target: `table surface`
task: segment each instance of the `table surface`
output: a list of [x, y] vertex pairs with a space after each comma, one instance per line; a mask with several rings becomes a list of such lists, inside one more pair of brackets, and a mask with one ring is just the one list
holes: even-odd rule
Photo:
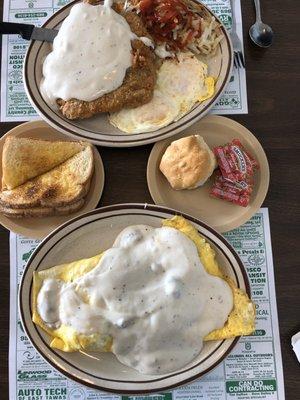
[[[253, 132], [264, 147], [270, 164], [271, 180], [269, 192], [263, 206], [269, 207], [279, 319], [286, 395], [287, 400], [300, 399], [300, 381], [299, 377], [300, 367], [291, 349], [290, 339], [293, 334], [300, 330], [300, 303], [298, 297], [300, 290], [300, 274], [297, 242], [299, 238], [300, 212], [299, 200], [300, 194], [299, 180], [300, 168], [299, 156], [300, 146], [300, 111], [298, 97], [300, 70], [300, 59], [298, 38], [300, 7], [300, 2], [293, 0], [276, 0], [263, 2], [263, 19], [271, 25], [276, 34], [273, 46], [266, 50], [255, 47], [248, 38], [248, 30], [254, 19], [254, 8], [251, 0], [242, 0], [249, 110], [249, 115], [233, 116], [232, 118], [243, 124]], [[106, 172], [106, 182], [100, 206], [124, 202], [152, 202], [146, 180], [146, 164], [152, 145], [137, 148], [125, 149], [100, 148]], [[0, 296], [0, 399], [8, 399], [8, 348], [9, 326], [9, 232], [0, 227], [0, 261], [1, 265]], [[11, 123], [0, 123], [0, 136], [18, 124]]]

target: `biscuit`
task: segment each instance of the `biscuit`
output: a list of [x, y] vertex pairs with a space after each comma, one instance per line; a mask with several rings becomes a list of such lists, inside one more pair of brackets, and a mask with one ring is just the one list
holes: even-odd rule
[[191, 136], [185, 137], [172, 142], [166, 150], [161, 160], [160, 167], [161, 172], [164, 174], [173, 189], [177, 190], [188, 189], [193, 189], [203, 185], [212, 174], [216, 166], [216, 160], [212, 151], [208, 146], [200, 135], [193, 135]]

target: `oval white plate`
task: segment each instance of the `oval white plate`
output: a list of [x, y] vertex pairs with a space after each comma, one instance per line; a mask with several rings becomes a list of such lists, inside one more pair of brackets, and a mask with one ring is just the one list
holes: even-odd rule
[[[71, 136], [86, 140], [98, 145], [113, 147], [123, 147], [138, 146], [164, 139], [181, 131], [189, 126], [204, 116], [212, 107], [222, 93], [230, 79], [233, 59], [232, 54], [232, 47], [230, 39], [226, 29], [218, 19], [224, 38], [218, 46], [215, 56], [205, 61], [208, 65], [209, 74], [217, 78], [215, 93], [213, 97], [195, 106], [189, 113], [179, 120], [169, 125], [154, 132], [138, 134], [127, 134], [112, 126], [109, 122], [106, 114], [100, 114], [88, 119], [72, 121], [64, 118], [60, 112], [49, 107], [41, 95], [39, 88], [42, 77], [42, 68], [43, 60], [51, 50], [51, 44], [46, 42], [32, 41], [25, 56], [23, 73], [24, 77], [24, 84], [27, 95], [31, 103], [40, 116], [51, 125], [62, 132]], [[58, 29], [63, 21], [69, 13], [71, 7], [80, 0], [76, 0], [61, 9], [48, 19], [43, 26], [44, 28]], [[207, 9], [209, 13], [213, 14]]]
[[[111, 246], [117, 234], [125, 227], [135, 224], [146, 224], [160, 228], [162, 219], [169, 218], [178, 213], [174, 210], [153, 205], [139, 204], [120, 204], [95, 210], [75, 218], [62, 225], [44, 239], [31, 256], [24, 271], [19, 293], [19, 309], [24, 328], [33, 345], [42, 356], [54, 367], [68, 377], [88, 386], [110, 392], [128, 394], [148, 393], [161, 391], [185, 384], [198, 378], [209, 371], [224, 359], [237, 343], [238, 338], [219, 341], [206, 342], [200, 355], [192, 362], [176, 372], [160, 376], [153, 376], [143, 375], [119, 362], [112, 353], [66, 353], [51, 349], [49, 345], [49, 336], [32, 322], [31, 298], [32, 280], [33, 272], [42, 270], [55, 265], [86, 257], [90, 257]], [[195, 218], [182, 214], [185, 218], [193, 223], [201, 234], [210, 242], [216, 252], [218, 261], [227, 274], [236, 282], [237, 286], [244, 290], [250, 295], [249, 285], [246, 273], [242, 263], [238, 256], [225, 239], [211, 228]]]

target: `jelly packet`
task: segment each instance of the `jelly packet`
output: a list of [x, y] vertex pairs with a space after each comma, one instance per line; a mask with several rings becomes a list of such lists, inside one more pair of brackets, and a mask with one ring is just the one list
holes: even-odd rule
[[220, 171], [216, 176], [216, 179], [209, 194], [215, 197], [229, 201], [244, 207], [248, 206], [254, 183], [254, 171], [259, 168], [257, 161], [246, 151], [238, 139], [233, 139], [231, 143], [229, 143], [224, 146], [218, 146], [213, 149]]

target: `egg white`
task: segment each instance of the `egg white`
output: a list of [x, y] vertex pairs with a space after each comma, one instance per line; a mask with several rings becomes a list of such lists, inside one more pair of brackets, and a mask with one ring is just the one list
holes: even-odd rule
[[124, 109], [119, 112], [110, 115], [109, 119], [112, 124], [121, 130], [127, 133], [141, 133], [154, 131], [171, 123], [178, 116], [178, 106], [172, 99], [166, 96], [159, 90], [155, 89], [152, 100], [148, 103], [134, 109]]
[[185, 115], [193, 108], [196, 103], [203, 101], [212, 96], [214, 92], [214, 78], [207, 76], [207, 65], [202, 62], [191, 53], [178, 53], [177, 60], [171, 59], [165, 59], [158, 72], [157, 82], [154, 91], [153, 98], [149, 103], [133, 109], [124, 109], [118, 112], [110, 114], [109, 121], [119, 129], [127, 133], [136, 133], [151, 132], [168, 125], [172, 122], [176, 121]]

